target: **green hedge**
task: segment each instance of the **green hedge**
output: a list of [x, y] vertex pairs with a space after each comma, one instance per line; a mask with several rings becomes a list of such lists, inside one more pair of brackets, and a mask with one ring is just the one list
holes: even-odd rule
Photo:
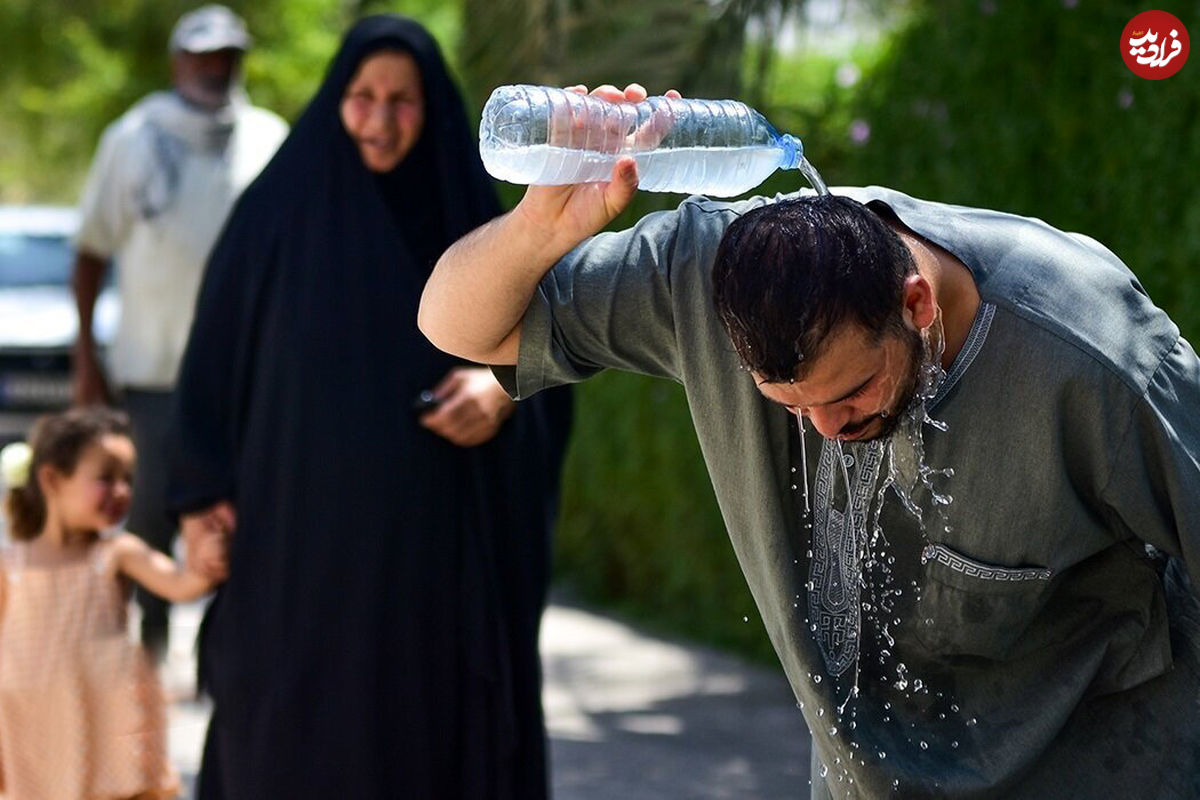
[[[850, 55], [863, 77], [853, 86], [841, 86], [835, 76], [843, 59], [812, 54], [783, 61], [776, 70], [764, 109], [778, 127], [803, 135], [810, 156], [831, 185], [878, 183], [923, 197], [1038, 216], [1061, 228], [1088, 233], [1108, 245], [1132, 267], [1155, 300], [1170, 312], [1193, 342], [1200, 333], [1200, 203], [1196, 202], [1200, 155], [1200, 63], [1190, 63], [1174, 78], [1156, 82], [1139, 79], [1124, 67], [1117, 45], [1124, 24], [1145, 4], [983, 1], [918, 4], [906, 23], [878, 46]], [[771, 660], [770, 649], [724, 532], [678, 386], [627, 375], [604, 375], [579, 388], [576, 432], [569, 460], [558, 554], [559, 576], [589, 600], [610, 604], [653, 626]], [[773, 177], [760, 192], [790, 191], [800, 185], [795, 172]], [[1200, 30], [1200, 2], [1172, 7], [1171, 11]], [[632, 217], [665, 200], [644, 196]]]

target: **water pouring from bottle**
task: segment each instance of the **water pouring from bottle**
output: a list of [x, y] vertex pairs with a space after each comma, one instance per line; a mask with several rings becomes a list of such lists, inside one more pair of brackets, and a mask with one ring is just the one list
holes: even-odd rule
[[637, 163], [641, 190], [715, 195], [732, 196], [752, 190], [777, 169], [798, 169], [820, 194], [829, 194], [824, 182], [804, 154], [801, 140], [788, 134], [779, 134], [760, 113], [737, 101], [651, 97], [639, 103], [610, 101], [557, 88], [519, 85], [497, 87], [485, 105], [480, 131], [480, 151], [485, 168], [496, 178], [518, 184], [559, 185], [607, 181], [618, 158], [631, 155]]

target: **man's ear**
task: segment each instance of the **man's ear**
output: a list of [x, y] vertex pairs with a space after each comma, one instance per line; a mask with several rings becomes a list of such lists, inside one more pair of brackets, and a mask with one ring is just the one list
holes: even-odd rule
[[937, 315], [937, 309], [932, 288], [928, 280], [918, 273], [913, 273], [905, 279], [902, 294], [903, 312], [904, 322], [915, 330], [923, 330], [933, 323]]

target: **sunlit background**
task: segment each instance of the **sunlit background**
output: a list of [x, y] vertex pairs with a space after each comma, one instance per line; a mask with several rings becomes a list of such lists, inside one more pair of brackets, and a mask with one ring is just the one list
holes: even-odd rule
[[[344, 29], [360, 14], [389, 10], [416, 17], [435, 33], [463, 84], [474, 119], [488, 92], [498, 83], [644, 83], [653, 94], [674, 87], [691, 96], [739, 98], [759, 108], [779, 129], [802, 137], [809, 157], [831, 185], [880, 183], [922, 197], [1018, 212], [1100, 239], [1124, 259], [1195, 343], [1200, 332], [1200, 124], [1200, 62], [1161, 82], [1139, 79], [1122, 64], [1118, 40], [1128, 19], [1159, 4], [1088, 0], [934, 2], [930, 0], [413, 0], [404, 3], [356, 0], [231, 0], [228, 4], [244, 15], [257, 42], [246, 62], [246, 82], [253, 100], [294, 120], [316, 87]], [[773, 661], [768, 643], [727, 541], [678, 387], [625, 375], [605, 375], [581, 389], [557, 551], [559, 586], [587, 600], [609, 605], [647, 625]], [[74, 203], [101, 130], [143, 94], [167, 85], [166, 37], [178, 16], [199, 3], [176, 0], [2, 0], [0, 15], [0, 203]], [[676, 204], [679, 197], [643, 195], [618, 225], [653, 208]], [[1200, 33], [1200, 1], [1165, 7]], [[780, 173], [758, 191], [772, 193], [800, 188], [798, 173]], [[519, 190], [507, 187], [505, 201], [514, 202]]]

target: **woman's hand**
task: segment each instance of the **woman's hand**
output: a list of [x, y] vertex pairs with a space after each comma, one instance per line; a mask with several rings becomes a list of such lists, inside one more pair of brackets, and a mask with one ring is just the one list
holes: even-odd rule
[[488, 368], [474, 367], [459, 367], [451, 370], [434, 389], [434, 394], [440, 402], [438, 406], [420, 417], [421, 425], [460, 447], [472, 447], [485, 443], [495, 436], [503, 423], [514, 412], [515, 404], [496, 380]]
[[189, 569], [213, 582], [223, 581], [228, 576], [228, 555], [229, 543], [236, 525], [236, 513], [231, 503], [222, 501], [196, 513], [182, 515], [180, 519], [180, 531], [186, 546], [186, 563]]

